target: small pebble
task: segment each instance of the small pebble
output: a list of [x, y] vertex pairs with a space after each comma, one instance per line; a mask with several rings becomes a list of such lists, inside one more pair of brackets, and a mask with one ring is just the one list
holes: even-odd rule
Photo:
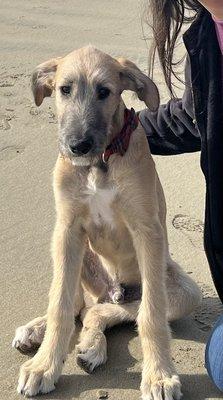
[[108, 392], [104, 390], [99, 390], [97, 393], [97, 399], [108, 399]]

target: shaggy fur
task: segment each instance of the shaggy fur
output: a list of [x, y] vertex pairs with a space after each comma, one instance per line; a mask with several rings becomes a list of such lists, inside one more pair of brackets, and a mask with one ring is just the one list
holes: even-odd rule
[[[143, 400], [181, 399], [181, 385], [171, 359], [169, 321], [189, 314], [200, 301], [201, 296], [199, 288], [170, 257], [168, 249], [165, 200], [145, 134], [141, 125], [132, 134], [128, 150], [122, 158], [118, 153], [110, 157], [106, 168], [102, 168], [101, 155], [114, 136], [122, 129], [125, 104], [120, 96], [123, 90], [134, 90], [152, 111], [158, 107], [159, 97], [155, 84], [131, 62], [123, 59], [116, 60], [91, 46], [76, 51], [63, 58], [54, 59], [38, 66], [33, 75], [33, 95], [38, 106], [55, 88], [58, 113], [60, 152], [54, 171], [54, 188], [57, 218], [52, 244], [52, 255], [54, 263], [54, 275], [49, 297], [47, 315], [17, 329], [13, 343], [14, 347], [24, 350], [42, 343], [36, 355], [21, 367], [18, 388], [18, 392], [28, 396], [52, 391], [60, 375], [68, 350], [69, 343], [74, 327], [74, 316], [80, 314], [84, 324], [77, 347], [77, 363], [89, 372], [107, 360], [107, 347], [104, 332], [106, 328], [122, 322], [137, 320], [143, 355], [143, 365], [141, 389]], [[142, 300], [123, 304], [118, 303], [121, 296], [121, 285], [142, 285]], [[90, 137], [93, 144], [88, 154], [74, 155], [71, 150], [72, 146]], [[109, 89], [109, 95], [103, 99], [98, 98], [102, 86]], [[117, 305], [107, 301], [111, 290], [115, 290]], [[64, 94], [60, 88], [69, 86], [69, 94]], [[87, 304], [86, 298], [91, 298], [91, 305]]]

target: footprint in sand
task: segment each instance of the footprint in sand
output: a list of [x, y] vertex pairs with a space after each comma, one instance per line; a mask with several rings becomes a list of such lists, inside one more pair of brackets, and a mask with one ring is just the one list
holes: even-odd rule
[[0, 120], [0, 130], [7, 130], [11, 129], [11, 124], [10, 126], [9, 120], [8, 120], [4, 118], [5, 119]]
[[13, 159], [18, 156], [22, 153], [23, 153], [25, 148], [22, 146], [7, 146], [1, 149], [0, 147], [0, 161], [8, 161], [12, 159]]
[[17, 75], [5, 75], [3, 74], [0, 78], [0, 88], [4, 88], [13, 87], [15, 84], [18, 77]]
[[9, 110], [13, 112], [9, 114], [7, 113], [1, 113], [0, 111], [0, 130], [7, 130], [11, 129], [11, 126], [10, 121], [15, 118], [14, 111], [14, 109], [6, 109], [6, 111]]
[[203, 298], [201, 306], [195, 311], [194, 315], [194, 319], [197, 326], [199, 330], [204, 331], [202, 332], [210, 331], [218, 318], [223, 312], [223, 308], [222, 304], [216, 295], [215, 291], [211, 288], [207, 288], [207, 285], [200, 285], [202, 290], [202, 292], [204, 297]]
[[198, 219], [191, 217], [187, 215], [180, 214], [176, 214], [172, 220], [172, 224], [174, 228], [181, 231], [190, 241], [193, 246], [200, 249], [203, 249], [203, 235], [204, 225], [202, 221]]
[[[223, 314], [223, 307], [220, 301], [216, 295], [214, 288], [204, 283], [200, 283], [200, 288], [201, 286], [203, 296], [203, 300], [201, 305], [195, 312], [193, 317], [196, 324], [199, 330], [206, 332], [210, 331], [219, 315]], [[203, 250], [203, 235], [204, 225], [202, 221], [198, 219], [188, 216], [189, 215], [178, 214], [173, 218], [172, 223], [175, 229], [180, 230], [190, 241], [194, 247], [198, 248]]]

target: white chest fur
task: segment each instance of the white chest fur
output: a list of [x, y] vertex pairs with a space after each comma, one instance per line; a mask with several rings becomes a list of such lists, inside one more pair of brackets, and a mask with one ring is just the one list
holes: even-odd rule
[[103, 223], [109, 224], [112, 229], [114, 226], [114, 214], [111, 206], [116, 196], [117, 192], [115, 188], [111, 186], [110, 187], [102, 188], [97, 185], [97, 181], [94, 176], [95, 175], [90, 174], [88, 178], [87, 187], [85, 191], [86, 201], [89, 207], [91, 217], [95, 224], [99, 225]]

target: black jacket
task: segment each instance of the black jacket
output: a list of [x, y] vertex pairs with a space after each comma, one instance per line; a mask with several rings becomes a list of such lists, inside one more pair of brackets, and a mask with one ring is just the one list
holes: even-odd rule
[[201, 166], [206, 182], [206, 201], [204, 241], [206, 253], [215, 285], [222, 302], [223, 302], [223, 89], [221, 71], [221, 54], [216, 34], [214, 23], [210, 14], [204, 9], [183, 37], [188, 54], [185, 70], [185, 92], [182, 99], [169, 101], [167, 105], [161, 105], [155, 114], [146, 109], [140, 113], [140, 120], [146, 131], [150, 147], [152, 153], [162, 155], [172, 155], [201, 150]]

